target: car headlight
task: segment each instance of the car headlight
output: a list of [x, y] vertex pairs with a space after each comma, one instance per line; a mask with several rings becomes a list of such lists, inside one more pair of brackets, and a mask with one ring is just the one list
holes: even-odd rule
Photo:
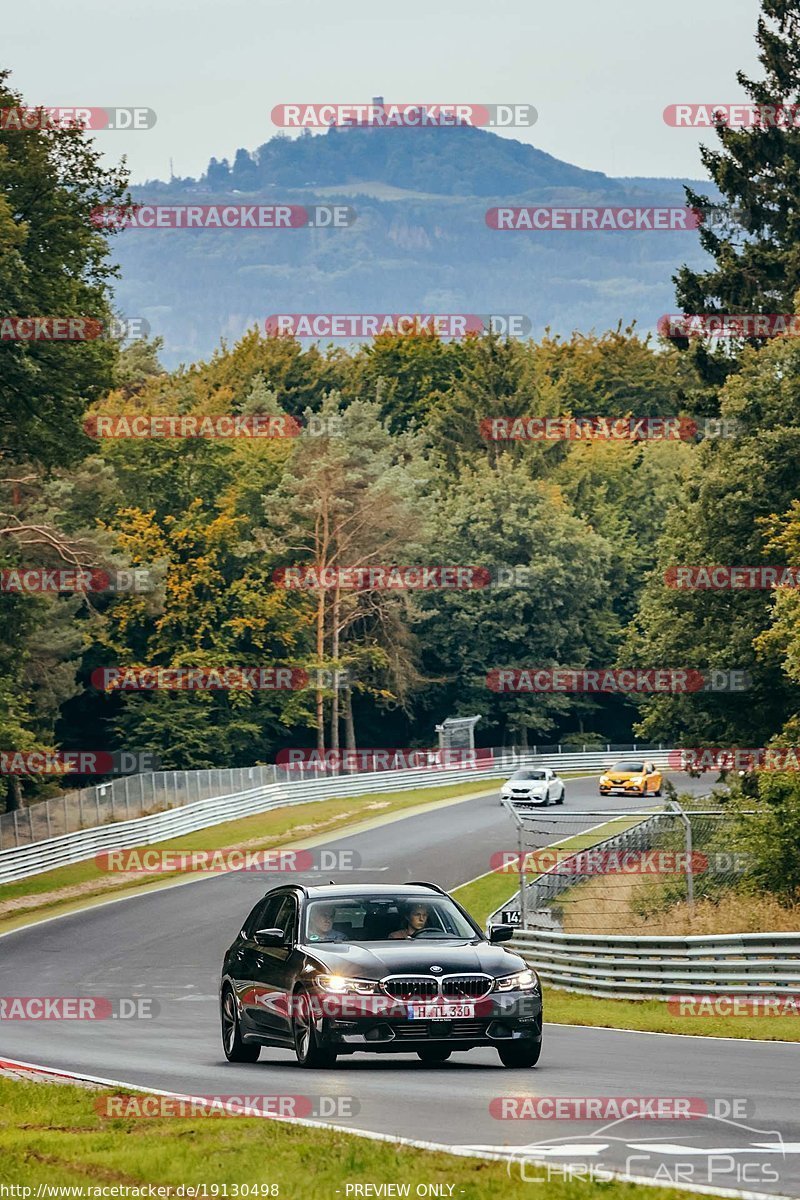
[[525, 970], [496, 979], [492, 991], [503, 992], [518, 990], [540, 991], [539, 977], [532, 970]]
[[315, 983], [324, 991], [333, 994], [354, 994], [365, 995], [378, 993], [380, 985], [377, 981], [325, 974], [315, 976]]

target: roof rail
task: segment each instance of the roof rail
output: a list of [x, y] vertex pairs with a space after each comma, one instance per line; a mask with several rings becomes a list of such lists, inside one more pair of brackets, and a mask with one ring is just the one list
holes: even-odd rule
[[410, 881], [404, 885], [408, 887], [419, 886], [429, 888], [443, 895], [449, 895], [443, 888], [436, 884], [426, 881]]

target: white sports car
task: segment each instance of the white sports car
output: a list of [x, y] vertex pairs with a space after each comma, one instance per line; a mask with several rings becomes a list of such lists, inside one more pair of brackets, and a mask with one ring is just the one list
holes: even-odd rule
[[549, 768], [529, 767], [522, 767], [501, 787], [501, 802], [509, 802], [518, 808], [542, 807], [551, 803], [563, 804], [565, 797], [565, 785], [554, 770]]

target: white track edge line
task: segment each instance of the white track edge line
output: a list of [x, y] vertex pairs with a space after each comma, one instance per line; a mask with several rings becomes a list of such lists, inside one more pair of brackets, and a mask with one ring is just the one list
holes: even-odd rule
[[[447, 1154], [454, 1157], [464, 1157], [503, 1162], [513, 1162], [509, 1154], [465, 1145], [456, 1146], [327, 1123], [306, 1118], [253, 1114], [256, 1119], [272, 1120], [281, 1123], [348, 1134], [368, 1140], [377, 1141]], [[83, 1073], [66, 1071], [0, 1056], [0, 1063], [55, 1076], [113, 1087], [124, 1087], [140, 1093], [163, 1096], [190, 1102], [208, 1103], [207, 1098], [92, 1076]], [[618, 1182], [636, 1183], [646, 1186], [679, 1190], [701, 1195], [710, 1195], [738, 1200], [798, 1200], [784, 1195], [672, 1182], [668, 1184], [645, 1176], [635, 1176], [609, 1171], [608, 1175]], [[549, 1162], [526, 1156], [526, 1160], [534, 1165], [545, 1167]], [[508, 1147], [513, 1154], [514, 1148]]]

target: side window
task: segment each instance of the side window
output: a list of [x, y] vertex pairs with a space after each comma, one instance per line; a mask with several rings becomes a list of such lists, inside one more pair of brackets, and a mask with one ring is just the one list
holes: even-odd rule
[[282, 905], [286, 898], [285, 894], [270, 895], [254, 909], [245, 927], [246, 934], [249, 938], [259, 929], [278, 927], [276, 918]]
[[271, 924], [280, 929], [286, 934], [295, 934], [295, 923], [296, 905], [295, 898], [289, 894], [282, 897], [282, 902], [275, 918]]
[[261, 927], [257, 925], [258, 916], [263, 908], [264, 901], [260, 900], [252, 909], [245, 920], [241, 928], [240, 936], [250, 937], [255, 929]]

